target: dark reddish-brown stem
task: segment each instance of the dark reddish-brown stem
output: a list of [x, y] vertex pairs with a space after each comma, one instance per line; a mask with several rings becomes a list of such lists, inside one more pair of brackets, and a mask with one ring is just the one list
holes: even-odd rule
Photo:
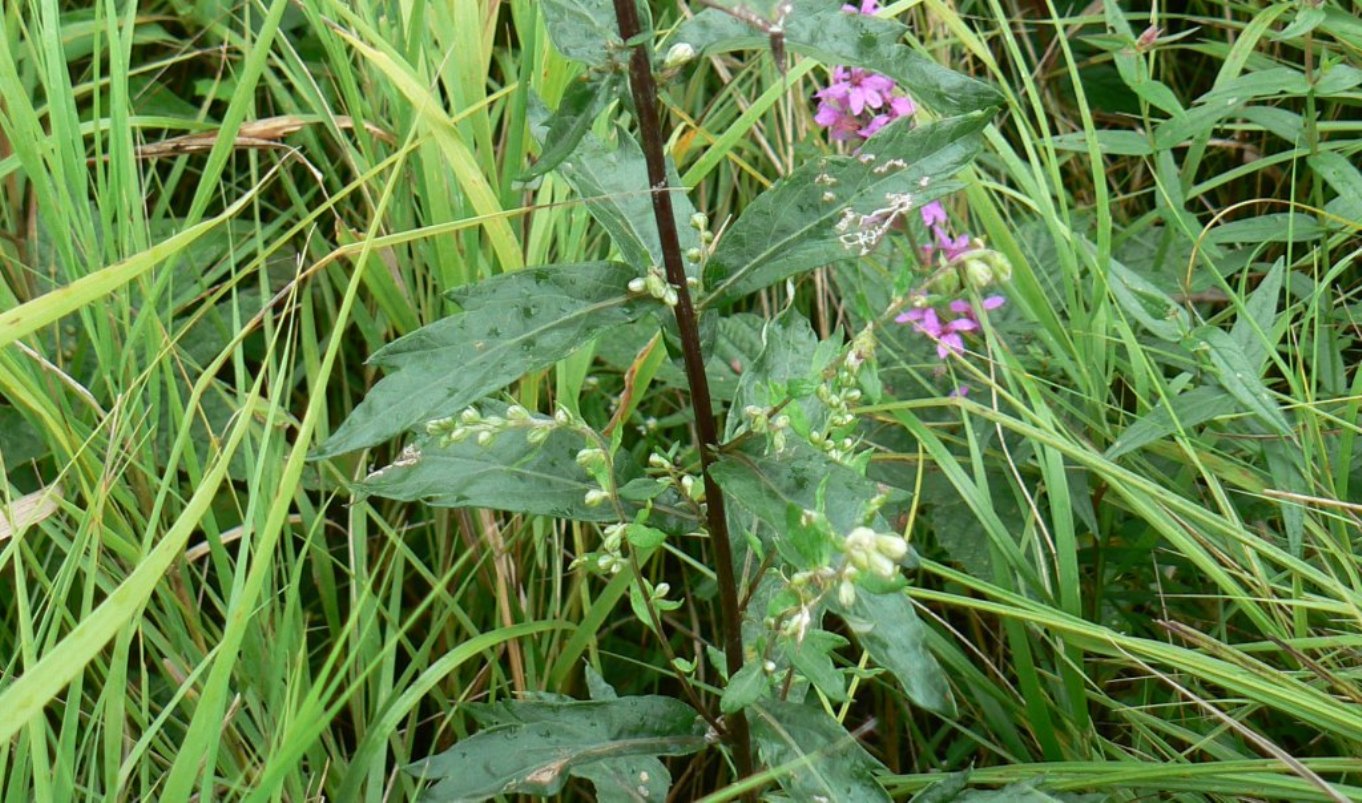
[[[630, 63], [631, 88], [639, 123], [653, 207], [667, 279], [677, 293], [675, 312], [693, 409], [707, 503], [707, 525], [715, 557], [722, 625], [722, 638], [730, 678], [743, 667], [739, 598], [722, 492], [709, 472], [719, 438], [701, 349], [697, 317], [688, 290], [668, 182], [656, 87], [652, 74], [649, 43], [643, 41], [633, 48]], [[726, 716], [726, 728], [739, 777], [751, 775], [753, 764], [748, 723], [742, 711]], [[641, 33], [635, 0], [614, 0], [620, 36], [628, 43]]]

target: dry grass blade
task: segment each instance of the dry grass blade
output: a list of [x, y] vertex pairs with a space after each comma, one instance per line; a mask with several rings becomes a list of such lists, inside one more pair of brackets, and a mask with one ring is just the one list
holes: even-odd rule
[[0, 506], [0, 542], [7, 540], [16, 534], [52, 516], [59, 508], [58, 502], [63, 498], [63, 490], [60, 484], [53, 484], [37, 491], [24, 495], [8, 506]]
[[[282, 147], [281, 139], [300, 131], [305, 127], [323, 122], [320, 118], [311, 118], [292, 115], [282, 115], [243, 123], [238, 130], [233, 142], [237, 149], [266, 149]], [[208, 152], [216, 142], [221, 131], [211, 130], [172, 138], [140, 146], [136, 150], [137, 158], [152, 159], [194, 153]], [[389, 144], [396, 143], [393, 135], [370, 123], [364, 123], [364, 129], [377, 138]], [[339, 129], [348, 130], [355, 128], [355, 122], [349, 116], [337, 116], [334, 121]]]

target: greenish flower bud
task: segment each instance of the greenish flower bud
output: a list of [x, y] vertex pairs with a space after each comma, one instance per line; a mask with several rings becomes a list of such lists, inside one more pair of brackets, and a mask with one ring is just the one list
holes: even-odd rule
[[595, 447], [588, 447], [579, 451], [576, 456], [576, 462], [583, 468], [589, 471], [596, 471], [606, 468], [607, 462], [606, 454], [602, 449]]
[[692, 228], [698, 231], [704, 231], [708, 230], [708, 218], [704, 213], [696, 212], [691, 217], [689, 223]]
[[597, 507], [610, 500], [611, 496], [608, 492], [598, 489], [593, 489], [586, 493], [584, 499], [584, 504], [589, 507]]
[[854, 583], [847, 579], [843, 579], [840, 583], [838, 589], [838, 601], [844, 607], [851, 607], [856, 602], [856, 589]]
[[470, 407], [462, 411], [459, 417], [461, 422], [467, 425], [471, 425], [479, 423], [481, 419], [481, 415], [476, 408]]
[[678, 68], [691, 61], [696, 57], [696, 49], [691, 45], [684, 42], [673, 44], [664, 58], [663, 67], [669, 70]]

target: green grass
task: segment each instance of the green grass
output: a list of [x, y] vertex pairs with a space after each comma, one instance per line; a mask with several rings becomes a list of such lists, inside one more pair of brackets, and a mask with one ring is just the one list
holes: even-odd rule
[[[556, 175], [528, 188], [515, 181], [535, 151], [525, 124], [532, 92], [553, 107], [579, 69], [552, 50], [535, 1], [221, 3], [7, 3], [0, 40], [0, 465], [0, 709], [0, 800], [414, 799], [418, 785], [399, 769], [469, 732], [458, 703], [546, 691], [581, 696], [584, 660], [626, 694], [673, 688], [662, 650], [621, 604], [626, 587], [565, 570], [598, 537], [591, 526], [355, 498], [346, 485], [394, 457], [398, 445], [325, 461], [307, 459], [378, 377], [363, 361], [383, 344], [453, 311], [445, 290], [528, 265], [606, 257], [611, 245]], [[912, 588], [962, 710], [953, 721], [915, 710], [883, 676], [863, 681], [847, 723], [876, 722], [865, 744], [895, 772], [887, 786], [903, 797], [954, 771], [981, 789], [1026, 780], [1115, 800], [1362, 800], [1361, 373], [1359, 279], [1362, 89], [1259, 99], [1270, 110], [1187, 127], [1173, 146], [1148, 148], [1165, 96], [1123, 83], [1101, 5], [1010, 0], [904, 0], [888, 7], [911, 24], [924, 53], [999, 86], [1007, 102], [952, 209], [1014, 263], [1009, 299], [980, 357], [956, 366], [969, 400], [946, 398], [923, 352], [889, 346], [880, 354], [897, 399], [862, 412], [875, 423], [878, 474], [916, 489], [911, 537], [927, 559]], [[766, 56], [699, 61], [666, 89], [678, 167], [697, 207], [721, 223], [819, 147], [809, 102], [823, 67], [799, 61], [783, 79]], [[1167, 37], [1133, 66], [1183, 104], [1274, 65], [1319, 80], [1362, 59], [1362, 33], [1344, 18], [1282, 40], [1295, 5], [1200, 0], [1131, 15], [1131, 35], [1154, 23]], [[1239, 406], [1200, 420], [1178, 395], [1186, 383], [1220, 369], [1196, 351], [1156, 337], [1114, 287], [1113, 259], [1160, 286], [1191, 321], [1231, 331], [1265, 357], [1265, 404], [1290, 413], [1288, 434]], [[513, 389], [522, 404], [605, 411], [627, 365], [587, 349]], [[829, 333], [856, 317], [863, 279], [900, 270], [902, 255], [879, 254], [858, 273], [830, 270], [800, 283], [798, 300]], [[681, 800], [717, 792], [718, 757], [673, 766]], [[675, 393], [657, 392], [636, 415], [661, 420], [652, 440], [687, 439]], [[193, 132], [219, 134], [208, 147], [145, 158], [154, 144]], [[713, 602], [698, 588], [674, 623], [714, 622]], [[261, 140], [254, 122], [286, 116], [298, 129], [279, 140]], [[1127, 451], [1131, 428], [1162, 414], [1167, 424]], [[779, 308], [784, 290], [753, 299], [756, 313]], [[1284, 290], [1270, 306], [1255, 290], [1280, 279]], [[678, 19], [671, 1], [652, 3], [658, 21]], [[670, 647], [694, 658], [696, 642], [679, 634]]]

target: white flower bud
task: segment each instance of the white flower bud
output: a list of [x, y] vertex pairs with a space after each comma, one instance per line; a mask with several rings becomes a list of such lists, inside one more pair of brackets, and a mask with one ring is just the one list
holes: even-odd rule
[[843, 579], [840, 583], [838, 589], [838, 601], [844, 607], [849, 607], [855, 604], [856, 598], [856, 589], [854, 583], [847, 579]]
[[507, 408], [505, 415], [508, 420], [514, 422], [521, 422], [529, 420], [530, 416], [529, 411], [524, 407], [518, 404], [513, 404]]
[[889, 534], [876, 534], [876, 548], [878, 552], [891, 560], [896, 561], [900, 560], [907, 555], [909, 548], [908, 542], [901, 536]]
[[485, 430], [478, 433], [477, 436], [476, 441], [479, 446], [485, 447], [491, 444], [494, 438], [494, 432]]
[[654, 452], [649, 457], [648, 462], [651, 467], [661, 469], [671, 468], [671, 461], [664, 455], [660, 453]]
[[643, 293], [646, 288], [645, 278], [641, 277], [637, 277], [630, 280], [627, 286], [629, 291], [636, 294]]
[[480, 422], [481, 416], [476, 408], [470, 407], [462, 411], [459, 417], [461, 422], [468, 425], [476, 424]]
[[597, 507], [611, 499], [611, 495], [606, 491], [599, 489], [594, 489], [589, 491], [585, 494], [584, 501], [585, 505], [589, 507]]
[[664, 58], [663, 67], [668, 70], [675, 69], [687, 63], [696, 57], [696, 51], [694, 47], [688, 43], [680, 42], [671, 46]]

